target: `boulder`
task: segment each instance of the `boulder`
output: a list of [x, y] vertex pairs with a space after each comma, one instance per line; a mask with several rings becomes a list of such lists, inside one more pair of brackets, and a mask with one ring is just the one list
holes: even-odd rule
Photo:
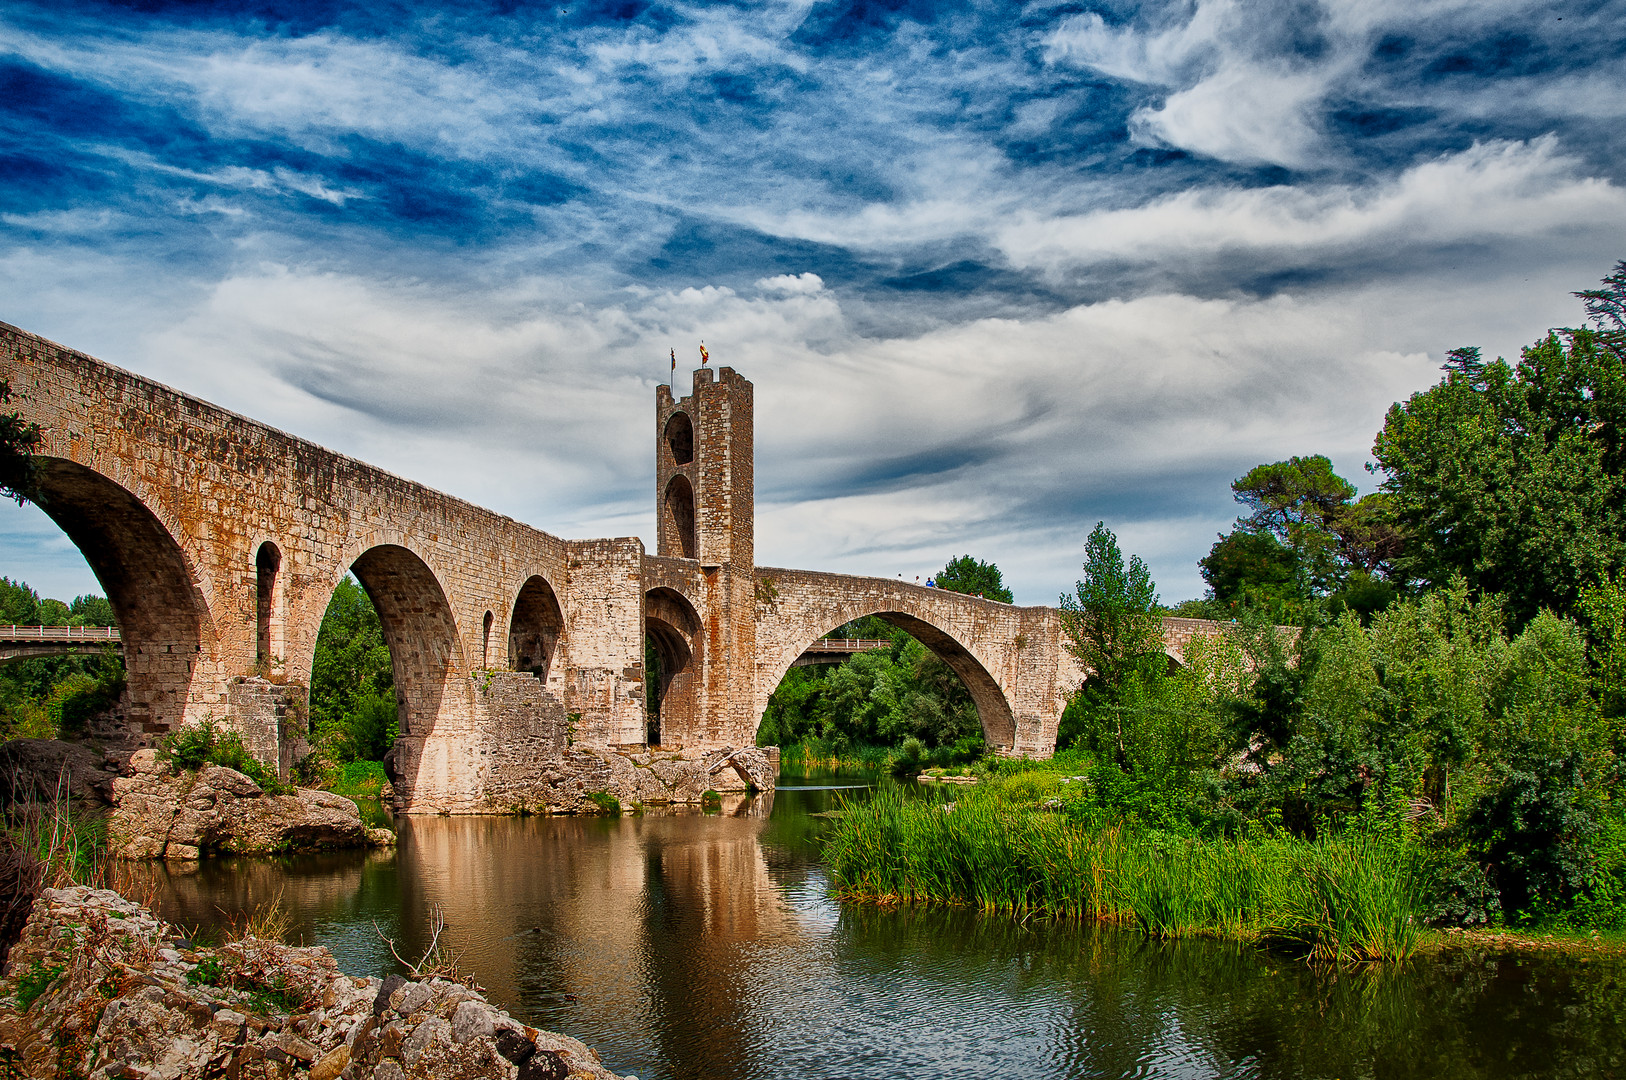
[[56, 740], [18, 739], [0, 744], [0, 803], [9, 804], [32, 800], [51, 802], [63, 795], [73, 799], [101, 803], [109, 801], [112, 783], [116, 775], [100, 752], [88, 746]]
[[573, 1038], [524, 1026], [465, 984], [440, 978], [416, 982], [346, 977], [325, 948], [297, 948], [252, 938], [215, 948], [196, 948], [173, 927], [117, 893], [77, 887], [43, 891], [7, 965], [0, 1000], [0, 1058], [21, 1076], [54, 1076], [174, 1078], [224, 1076], [247, 1080], [335, 1080], [339, 1077], [454, 1080], [517, 1080], [522, 1076], [617, 1080], [591, 1049]]
[[318, 790], [298, 789], [291, 794], [267, 794], [251, 777], [226, 767], [206, 766], [196, 772], [175, 772], [150, 749], [133, 753], [127, 765], [131, 775], [112, 780], [113, 809], [108, 822], [109, 853], [117, 857], [138, 859], [161, 858], [188, 860], [220, 853], [253, 854], [393, 844], [393, 835], [387, 830], [366, 828], [354, 803], [343, 796]]

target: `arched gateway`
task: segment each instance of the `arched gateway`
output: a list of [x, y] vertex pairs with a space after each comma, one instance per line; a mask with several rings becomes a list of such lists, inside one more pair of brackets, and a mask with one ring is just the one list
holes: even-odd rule
[[[42, 434], [40, 503], [84, 553], [115, 607], [129, 674], [124, 716], [130, 742], [150, 742], [179, 726], [212, 718], [234, 727], [267, 763], [287, 767], [299, 749], [314, 643], [328, 599], [346, 572], [355, 572], [381, 612], [395, 670], [401, 738], [390, 758], [403, 808], [423, 813], [491, 810], [569, 749], [641, 746], [647, 739], [645, 640], [660, 658], [660, 738], [663, 749], [748, 745], [784, 672], [823, 632], [874, 613], [918, 638], [960, 676], [975, 700], [988, 742], [1010, 754], [1049, 754], [1062, 708], [1083, 677], [1063, 646], [1058, 614], [1050, 608], [1020, 608], [892, 580], [759, 567], [754, 562], [753, 387], [730, 368], [697, 370], [686, 398], [661, 385], [656, 393], [656, 551], [634, 538], [568, 541], [365, 465], [0, 323], [0, 372]], [[1168, 631], [1171, 652], [1216, 627], [1183, 619]]]

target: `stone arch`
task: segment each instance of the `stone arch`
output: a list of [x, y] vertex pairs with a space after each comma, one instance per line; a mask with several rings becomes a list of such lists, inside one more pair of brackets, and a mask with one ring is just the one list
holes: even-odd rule
[[147, 741], [181, 725], [187, 718], [202, 663], [216, 653], [216, 630], [195, 561], [184, 550], [176, 530], [162, 520], [157, 509], [123, 484], [103, 473], [65, 458], [36, 457], [40, 487], [37, 503], [81, 551], [111, 603], [121, 633], [127, 681], [124, 715], [134, 734]]
[[661, 668], [655, 698], [658, 703], [659, 719], [650, 718], [649, 742], [681, 743], [691, 736], [698, 723], [700, 679], [703, 657], [703, 624], [694, 606], [682, 594], [671, 588], [657, 587], [645, 595], [645, 632], [659, 659]]
[[694, 459], [694, 445], [695, 441], [693, 424], [688, 414], [680, 410], [673, 413], [667, 422], [663, 435], [665, 443], [674, 465], [680, 466], [690, 464]]
[[677, 556], [686, 559], [698, 558], [695, 522], [695, 501], [693, 489], [688, 478], [681, 474], [673, 477], [668, 484], [663, 500], [662, 511], [667, 520], [669, 534], [676, 539]]
[[465, 668], [462, 644], [449, 602], [435, 574], [422, 558], [404, 546], [382, 542], [365, 550], [348, 568], [364, 588], [378, 613], [391, 658], [401, 736], [427, 737], [450, 704], [461, 714], [463, 691], [456, 678]]
[[267, 671], [273, 663], [284, 659], [283, 630], [284, 625], [282, 595], [282, 552], [274, 542], [268, 540], [261, 543], [255, 552], [255, 644], [257, 665]]
[[1016, 741], [1016, 718], [1004, 689], [978, 656], [951, 632], [935, 624], [925, 611], [907, 612], [885, 602], [870, 606], [855, 606], [835, 622], [797, 640], [792, 651], [788, 650], [773, 662], [771, 685], [767, 685], [758, 704], [756, 723], [760, 727], [767, 700], [797, 658], [829, 631], [854, 620], [873, 615], [913, 636], [940, 659], [960, 678], [976, 706], [985, 740], [990, 748], [1011, 752]]
[[515, 671], [528, 671], [546, 685], [564, 628], [562, 607], [551, 584], [542, 575], [533, 575], [524, 582], [513, 604], [509, 632], [509, 666]]

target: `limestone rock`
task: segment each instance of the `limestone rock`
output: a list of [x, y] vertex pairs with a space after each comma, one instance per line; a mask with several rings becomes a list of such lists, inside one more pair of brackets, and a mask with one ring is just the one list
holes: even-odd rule
[[102, 754], [87, 746], [58, 740], [18, 739], [0, 744], [0, 803], [9, 804], [32, 799], [51, 802], [60, 795], [91, 802], [104, 803], [109, 800], [115, 775]]
[[486, 809], [491, 813], [593, 814], [604, 812], [591, 796], [598, 791], [610, 795], [629, 811], [638, 805], [701, 804], [707, 792], [730, 793], [774, 790], [774, 771], [765, 750], [756, 747], [626, 753], [610, 749], [571, 747], [554, 759], [540, 760], [524, 768], [511, 764], [498, 782], [488, 786]]
[[113, 811], [108, 821], [109, 851], [116, 857], [194, 859], [217, 853], [254, 854], [298, 850], [367, 846], [384, 844], [386, 831], [366, 828], [353, 801], [330, 792], [301, 789], [286, 795], [267, 795], [253, 779], [230, 768], [207, 766], [194, 773], [175, 773], [147, 749], [131, 756], [128, 766], [133, 775], [115, 778], [111, 784]]
[[[168, 924], [113, 892], [77, 888], [43, 891], [10, 957], [0, 997], [0, 1055], [22, 1076], [78, 1075], [100, 1080], [118, 1077], [175, 1078], [230, 1076], [245, 1080], [336, 1080], [341, 1076], [387, 1080], [534, 1080], [538, 1078], [616, 1080], [592, 1050], [573, 1038], [524, 1026], [462, 984], [436, 979], [425, 982], [352, 978], [340, 972], [326, 948], [296, 948], [254, 938], [213, 949], [194, 949]], [[34, 987], [45, 976], [44, 988], [24, 1006], [16, 995], [26, 974]]]

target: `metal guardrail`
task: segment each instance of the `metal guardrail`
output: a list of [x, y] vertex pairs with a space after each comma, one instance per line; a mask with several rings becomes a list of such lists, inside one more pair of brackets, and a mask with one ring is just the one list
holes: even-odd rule
[[893, 643], [890, 639], [819, 639], [808, 648], [806, 652], [854, 652], [891, 647]]
[[0, 640], [56, 642], [69, 641], [73, 642], [88, 641], [119, 642], [122, 637], [117, 627], [41, 626], [0, 625]]

